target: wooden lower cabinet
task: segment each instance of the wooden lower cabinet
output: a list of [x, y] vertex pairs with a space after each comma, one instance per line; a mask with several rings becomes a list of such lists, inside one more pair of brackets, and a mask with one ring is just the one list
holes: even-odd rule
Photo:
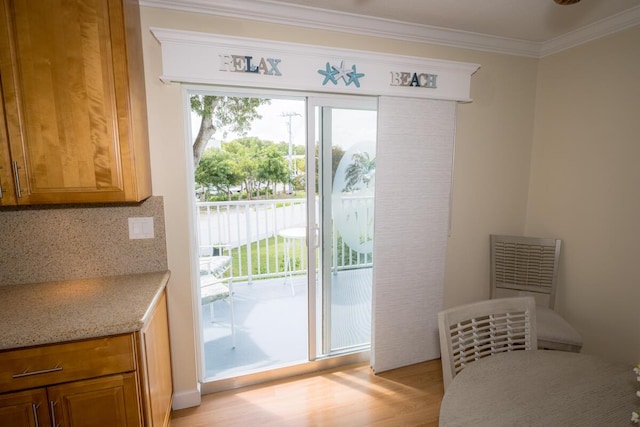
[[43, 387], [42, 389], [37, 389], [11, 393], [0, 395], [0, 427], [22, 427], [51, 426], [51, 420], [49, 414], [49, 406], [46, 391]]
[[141, 425], [140, 411], [136, 386], [136, 373], [127, 373], [55, 386], [47, 389], [53, 426], [113, 426], [132, 427]]
[[172, 378], [168, 324], [168, 316], [166, 300], [166, 294], [163, 294], [156, 308], [145, 325], [137, 336], [138, 342], [138, 353], [141, 365], [144, 369], [139, 370], [143, 401], [143, 416], [146, 421], [145, 425], [154, 426], [169, 426], [170, 410], [172, 403]]
[[0, 395], [0, 426], [5, 427], [39, 426], [43, 427], [54, 426], [80, 426], [84, 427], [119, 426], [126, 427], [142, 425], [140, 409], [138, 402], [135, 372], [80, 381], [44, 388]]
[[166, 297], [164, 292], [155, 305], [149, 317], [140, 331], [128, 334], [5, 351], [0, 352], [0, 427], [104, 427], [128, 427], [132, 426], [159, 427], [168, 427], [172, 398], [172, 385]]

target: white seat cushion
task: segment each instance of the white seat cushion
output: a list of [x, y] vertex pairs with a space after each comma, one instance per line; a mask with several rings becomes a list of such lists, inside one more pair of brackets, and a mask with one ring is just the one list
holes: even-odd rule
[[227, 285], [223, 283], [215, 283], [210, 285], [201, 287], [201, 292], [202, 304], [209, 303], [229, 297], [230, 293], [229, 289]]
[[562, 345], [575, 347], [579, 350], [582, 346], [582, 338], [578, 331], [556, 312], [550, 308], [538, 305], [536, 308], [536, 320], [538, 340], [544, 343], [558, 343]]
[[232, 259], [230, 256], [215, 256], [211, 257], [204, 257], [200, 258], [200, 267], [201, 271], [214, 275], [219, 277], [230, 267]]

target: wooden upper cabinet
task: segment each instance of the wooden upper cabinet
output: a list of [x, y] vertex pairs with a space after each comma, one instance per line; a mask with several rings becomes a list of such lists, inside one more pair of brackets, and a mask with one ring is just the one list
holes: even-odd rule
[[119, 0], [0, 0], [0, 71], [6, 137], [9, 146], [11, 171], [8, 176], [4, 148], [0, 148], [0, 178], [4, 189], [6, 177], [12, 177], [13, 204], [86, 203], [139, 201], [151, 196], [150, 163], [138, 1]]
[[11, 157], [9, 150], [8, 140], [6, 132], [6, 125], [4, 119], [4, 109], [2, 104], [0, 101], [0, 206], [13, 205], [17, 203], [15, 195], [13, 171]]

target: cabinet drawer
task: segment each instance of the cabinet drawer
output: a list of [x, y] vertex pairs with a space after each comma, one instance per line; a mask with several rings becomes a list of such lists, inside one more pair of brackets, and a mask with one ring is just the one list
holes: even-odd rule
[[136, 370], [133, 334], [125, 335], [58, 344], [0, 352], [0, 392], [32, 388], [81, 379]]

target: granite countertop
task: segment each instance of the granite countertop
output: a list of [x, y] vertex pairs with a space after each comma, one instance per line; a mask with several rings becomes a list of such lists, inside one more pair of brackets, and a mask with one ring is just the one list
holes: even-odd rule
[[168, 271], [40, 283], [0, 286], [0, 350], [17, 348], [135, 332], [141, 329], [151, 308], [167, 284], [170, 275]]

